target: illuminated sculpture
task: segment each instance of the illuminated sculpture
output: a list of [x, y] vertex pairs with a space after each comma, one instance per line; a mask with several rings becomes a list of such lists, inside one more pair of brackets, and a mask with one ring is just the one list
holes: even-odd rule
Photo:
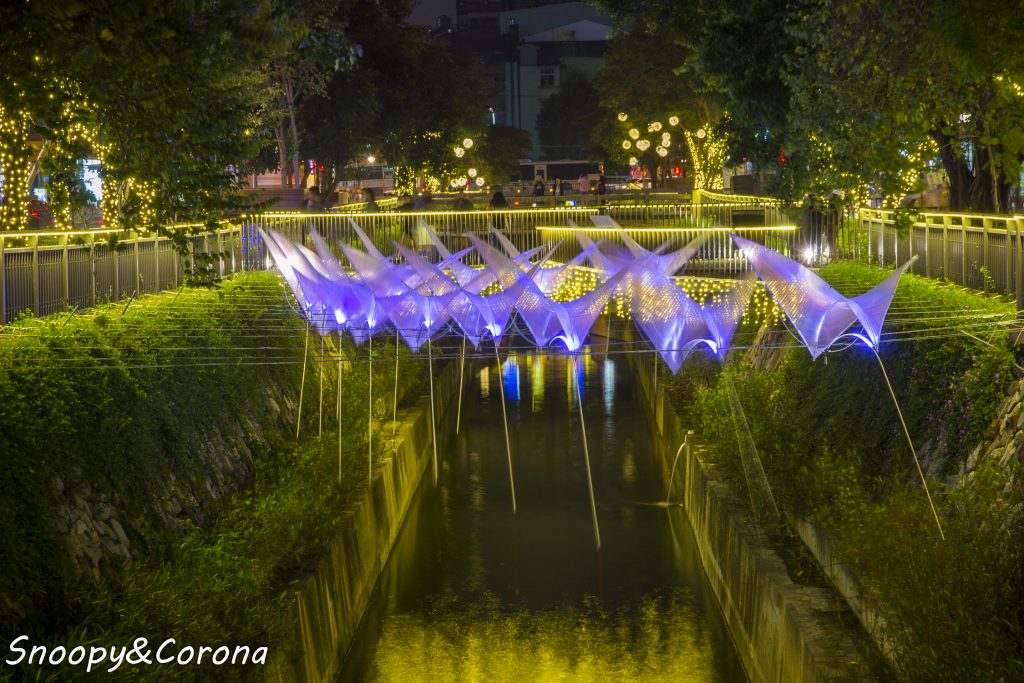
[[803, 265], [764, 246], [732, 234], [733, 241], [750, 263], [752, 268], [794, 325], [801, 340], [815, 359], [824, 352], [856, 322], [861, 322], [865, 335], [856, 335], [874, 350], [878, 345], [883, 321], [893, 297], [900, 277], [916, 258], [911, 258], [876, 287], [856, 297], [847, 298], [836, 291], [818, 275]]

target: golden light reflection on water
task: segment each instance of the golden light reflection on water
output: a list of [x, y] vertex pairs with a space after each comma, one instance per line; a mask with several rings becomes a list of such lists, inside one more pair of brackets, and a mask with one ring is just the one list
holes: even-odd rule
[[709, 634], [696, 626], [700, 621], [688, 596], [681, 591], [669, 599], [647, 598], [629, 607], [610, 613], [598, 608], [596, 599], [589, 599], [582, 609], [567, 607], [555, 611], [506, 613], [493, 604], [459, 610], [447, 609], [424, 614], [401, 614], [388, 617], [377, 646], [370, 680], [392, 682], [493, 681], [643, 681], [708, 681], [717, 678]]
[[489, 397], [490, 383], [490, 368], [485, 367], [480, 370], [479, 377], [480, 393], [481, 399], [486, 399]]
[[546, 354], [538, 354], [532, 358], [533, 369], [532, 388], [532, 409], [535, 414], [543, 409], [545, 385], [544, 381], [545, 365]]

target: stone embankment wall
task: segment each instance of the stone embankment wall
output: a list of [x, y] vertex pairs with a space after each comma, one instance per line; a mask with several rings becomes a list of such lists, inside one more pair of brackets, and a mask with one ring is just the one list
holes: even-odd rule
[[1011, 494], [1015, 491], [1019, 492], [1021, 486], [1016, 477], [1019, 466], [1024, 460], [1024, 379], [1018, 379], [1010, 385], [1006, 398], [1001, 404], [993, 421], [986, 432], [984, 440], [971, 452], [960, 475], [969, 486], [972, 473], [982, 464], [991, 464], [1006, 473], [1004, 490], [1004, 494]]
[[[371, 488], [344, 523], [328, 552], [297, 593], [287, 617], [293, 631], [283, 644], [277, 646], [267, 667], [266, 680], [285, 683], [333, 681], [340, 672], [379, 578], [386, 564], [424, 473], [432, 470], [433, 455], [429, 399], [425, 397], [417, 408], [403, 421], [395, 450], [375, 467]], [[457, 395], [458, 364], [453, 363], [435, 380], [435, 408], [437, 425], [438, 457], [452, 426], [451, 399]]]
[[[694, 532], [702, 563], [750, 681], [757, 683], [785, 681], [864, 680], [870, 678], [869, 670], [838, 615], [846, 608], [833, 590], [799, 585], [790, 580], [783, 561], [770, 547], [770, 542], [747, 508], [711, 466], [702, 461], [699, 447], [683, 449], [675, 474], [675, 491], [681, 491], [685, 510]], [[649, 413], [657, 429], [655, 436], [667, 480], [673, 461], [686, 435], [663, 387], [656, 385], [652, 356], [631, 356]]]
[[171, 453], [162, 476], [151, 477], [144, 514], [137, 511], [138, 503], [111, 492], [103, 480], [91, 481], [87, 477], [55, 478], [54, 487], [63, 500], [56, 513], [55, 526], [64, 539], [70, 558], [78, 574], [96, 580], [105, 572], [114, 570], [122, 560], [144, 558], [154, 537], [178, 536], [186, 519], [204, 527], [212, 521], [213, 510], [220, 500], [245, 487], [253, 476], [254, 450], [265, 447], [267, 434], [273, 431], [286, 432], [295, 427], [298, 377], [293, 383], [269, 381], [259, 396], [250, 397], [251, 412], [205, 425], [188, 435], [177, 455]]

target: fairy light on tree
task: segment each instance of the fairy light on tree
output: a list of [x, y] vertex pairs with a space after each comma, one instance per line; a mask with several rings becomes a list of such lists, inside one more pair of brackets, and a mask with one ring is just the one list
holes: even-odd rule
[[0, 230], [25, 230], [28, 225], [30, 200], [29, 189], [29, 176], [31, 172], [31, 150], [28, 144], [28, 138], [32, 123], [32, 118], [29, 112], [22, 110], [11, 111], [0, 104], [0, 168], [4, 176], [4, 200], [0, 207]]
[[708, 131], [709, 127], [705, 126], [692, 133], [688, 131], [683, 132], [685, 142], [686, 142], [694, 172], [694, 183], [695, 189], [717, 190], [724, 187], [722, 170], [728, 150], [726, 140]]

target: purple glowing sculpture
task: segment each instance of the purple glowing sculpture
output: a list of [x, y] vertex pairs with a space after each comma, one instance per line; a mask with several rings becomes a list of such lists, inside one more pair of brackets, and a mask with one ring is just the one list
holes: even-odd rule
[[[562, 341], [568, 351], [575, 352], [581, 348], [587, 335], [618, 283], [619, 276], [607, 281], [585, 295], [575, 300], [566, 302], [555, 302], [548, 298], [534, 278], [535, 272], [521, 273], [517, 264], [474, 236], [470, 236], [478, 251], [505, 289], [515, 301], [516, 310], [524, 321], [536, 346], [545, 346], [553, 340]], [[533, 270], [539, 269], [540, 264], [535, 264]]]
[[801, 264], [764, 246], [732, 234], [732, 239], [797, 330], [801, 340], [815, 359], [824, 352], [856, 322], [861, 322], [865, 335], [856, 335], [872, 348], [877, 348], [883, 323], [900, 277], [916, 258], [912, 258], [868, 292], [852, 298], [845, 297], [836, 291], [818, 275]]
[[[444, 313], [449, 297], [437, 297], [421, 293], [406, 284], [396, 266], [387, 261], [383, 261], [350, 246], [342, 245], [342, 249], [361, 281], [373, 295], [379, 308], [386, 314], [411, 349], [417, 350], [442, 327], [447, 318]], [[418, 281], [419, 276], [410, 268]]]

